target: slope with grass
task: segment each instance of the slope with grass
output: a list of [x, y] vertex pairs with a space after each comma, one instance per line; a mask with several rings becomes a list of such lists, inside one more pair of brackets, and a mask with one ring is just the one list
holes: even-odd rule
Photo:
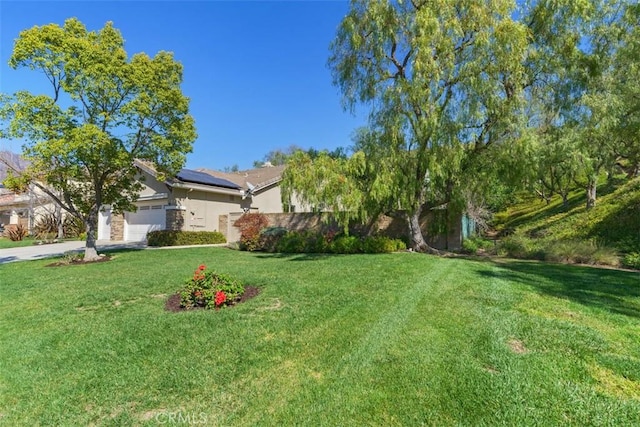
[[[0, 265], [0, 425], [151, 425], [189, 420], [214, 425], [610, 425], [640, 425], [640, 281], [637, 273], [519, 261], [484, 262], [438, 258], [419, 254], [282, 256], [231, 251], [223, 248], [195, 248], [191, 249], [118, 252], [106, 263], [55, 268], [45, 267], [47, 260]], [[260, 296], [227, 310], [172, 313], [164, 311], [165, 301], [200, 263], [262, 288]]]
[[640, 251], [640, 177], [629, 181], [625, 180], [621, 181], [612, 180], [600, 188], [597, 206], [588, 212], [585, 208], [585, 198], [584, 191], [578, 190], [571, 193], [566, 207], [559, 196], [555, 196], [549, 204], [534, 197], [524, 197], [522, 201], [495, 215], [493, 225], [500, 233], [511, 234], [526, 239], [531, 239], [531, 252], [539, 251], [544, 252], [561, 244], [577, 246], [565, 250], [579, 250], [579, 245], [588, 244], [595, 248], [602, 248], [604, 253], [618, 252], [624, 254]]

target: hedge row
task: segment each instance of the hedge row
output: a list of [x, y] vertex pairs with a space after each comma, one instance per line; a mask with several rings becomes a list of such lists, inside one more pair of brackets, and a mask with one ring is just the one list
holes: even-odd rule
[[175, 246], [192, 245], [215, 244], [226, 243], [226, 237], [221, 233], [216, 231], [212, 232], [204, 231], [180, 231], [160, 230], [147, 233], [147, 242], [148, 246]]
[[[274, 227], [262, 229], [256, 250], [283, 253], [327, 253], [344, 254], [367, 253], [387, 253], [405, 250], [407, 245], [401, 240], [394, 239], [384, 236], [374, 236], [362, 237], [330, 233], [322, 234], [314, 232], [304, 232], [288, 231], [284, 228]], [[250, 248], [241, 246], [245, 250]]]

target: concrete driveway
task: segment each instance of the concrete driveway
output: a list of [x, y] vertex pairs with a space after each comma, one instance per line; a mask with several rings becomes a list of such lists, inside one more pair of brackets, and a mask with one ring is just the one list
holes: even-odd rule
[[[14, 248], [0, 249], [0, 264], [18, 261], [33, 260], [46, 258], [60, 256], [69, 251], [75, 251], [79, 252], [83, 250], [85, 246], [85, 241], [67, 241], [61, 243], [38, 245]], [[141, 249], [146, 248], [146, 244], [139, 242], [125, 242], [103, 241], [97, 241], [98, 252], [115, 249], [128, 248], [136, 248]]]

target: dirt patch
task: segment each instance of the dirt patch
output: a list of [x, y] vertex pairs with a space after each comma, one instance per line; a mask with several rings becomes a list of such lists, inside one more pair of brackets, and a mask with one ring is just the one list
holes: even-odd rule
[[491, 374], [499, 374], [500, 372], [499, 370], [492, 366], [487, 365], [482, 368], [487, 372]]
[[522, 341], [515, 339], [513, 339], [508, 342], [509, 347], [512, 351], [517, 354], [524, 354], [528, 352], [528, 351], [525, 347]]
[[84, 259], [75, 259], [59, 261], [52, 263], [46, 265], [46, 267], [58, 267], [74, 265], [84, 265], [98, 263], [106, 262], [111, 260], [111, 256], [101, 255], [99, 259], [88, 261], [84, 261]]
[[[165, 310], [172, 312], [187, 311], [188, 309], [181, 307], [181, 298], [179, 294], [172, 294], [168, 299], [165, 305]], [[257, 296], [261, 292], [260, 288], [252, 286], [245, 286], [245, 290], [243, 294], [240, 299], [234, 302], [231, 306], [244, 302]], [[194, 310], [203, 309], [205, 308], [193, 308], [189, 310]]]

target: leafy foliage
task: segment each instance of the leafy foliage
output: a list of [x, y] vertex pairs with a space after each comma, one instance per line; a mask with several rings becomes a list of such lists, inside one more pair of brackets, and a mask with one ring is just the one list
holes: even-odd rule
[[332, 232], [323, 234], [310, 231], [296, 232], [298, 231], [290, 231], [283, 234], [281, 231], [274, 235], [273, 240], [276, 240], [275, 244], [271, 241], [271, 247], [262, 249], [273, 252], [288, 253], [325, 253], [344, 254], [367, 253], [389, 253], [404, 250], [406, 249], [406, 245], [402, 240], [394, 239], [384, 236], [368, 236], [363, 238], [351, 235], [337, 235]]
[[[34, 226], [35, 233], [37, 238], [43, 238], [43, 236], [51, 235], [56, 236], [58, 232], [58, 220], [55, 214], [51, 213], [39, 217]], [[63, 228], [64, 237], [72, 238], [80, 236], [84, 229], [84, 225], [81, 219], [70, 215], [65, 215], [62, 226]]]
[[192, 245], [217, 244], [226, 243], [226, 237], [221, 233], [216, 231], [212, 232], [202, 231], [199, 232], [191, 231], [158, 230], [147, 233], [147, 242], [148, 246], [175, 246]]
[[241, 248], [245, 250], [252, 251], [259, 250], [260, 242], [260, 232], [269, 225], [268, 219], [264, 214], [258, 213], [245, 213], [234, 222], [234, 226], [239, 228], [241, 233], [240, 242]]
[[202, 264], [197, 269], [192, 277], [186, 281], [184, 286], [179, 292], [181, 299], [181, 306], [188, 309], [201, 307], [209, 309], [232, 305], [239, 300], [244, 292], [244, 286], [240, 281], [225, 274], [220, 274], [206, 269], [206, 265]]
[[636, 252], [632, 252], [624, 256], [622, 263], [624, 266], [640, 270], [640, 253]]
[[260, 232], [259, 241], [259, 249], [268, 252], [276, 252], [276, 246], [282, 237], [288, 233], [287, 229], [283, 227], [266, 227]]
[[22, 224], [17, 224], [15, 225], [11, 225], [6, 228], [4, 232], [5, 236], [9, 238], [12, 241], [22, 241], [28, 234], [28, 229]]
[[372, 108], [369, 126], [356, 134], [353, 157], [346, 159], [333, 159], [322, 155], [314, 160], [302, 153], [294, 155], [284, 175], [285, 193], [296, 192], [309, 205], [332, 210], [346, 227], [349, 221], [374, 218], [383, 212], [405, 220], [412, 247], [417, 250], [429, 250], [419, 224], [422, 211], [446, 203], [462, 212], [462, 189], [472, 187], [482, 189], [487, 187], [473, 184], [483, 169], [485, 175], [496, 168], [484, 169], [475, 165], [483, 157], [493, 159], [494, 147], [517, 140], [524, 82], [524, 63], [527, 47], [527, 30], [523, 24], [512, 19], [514, 2], [498, 0], [488, 4], [483, 1], [400, 2], [356, 0], [343, 20], [332, 45], [329, 62], [335, 83], [343, 92], [345, 107], [352, 108], [361, 103]]
[[609, 183], [601, 186], [602, 193], [598, 205], [592, 209], [586, 211], [585, 204], [586, 196], [582, 190], [575, 190], [570, 193], [567, 206], [556, 195], [548, 205], [530, 197], [525, 197], [505, 211], [495, 215], [493, 225], [499, 230], [511, 230], [521, 235], [551, 241], [594, 240], [606, 246], [612, 247], [623, 253], [640, 252], [640, 190], [640, 177], [627, 182], [624, 177], [621, 181], [609, 179]]
[[42, 72], [52, 86], [50, 96], [20, 91], [10, 96], [4, 96], [0, 105], [0, 116], [7, 124], [2, 137], [19, 138], [26, 140], [23, 156], [30, 164], [21, 174], [21, 179], [38, 185], [69, 213], [81, 219], [86, 225], [87, 239], [85, 255], [88, 259], [97, 257], [95, 243], [99, 208], [107, 204], [115, 211], [131, 210], [142, 184], [137, 181], [134, 159], [149, 161], [162, 173], [176, 173], [182, 166], [196, 136], [193, 120], [188, 112], [189, 100], [181, 93], [182, 67], [169, 52], [160, 52], [152, 58], [143, 53], [128, 58], [124, 48], [124, 39], [110, 21], [100, 31], [88, 31], [80, 21], [72, 17], [61, 27], [55, 24], [34, 27], [21, 32], [15, 43], [9, 63], [12, 68], [24, 67]]
[[546, 261], [576, 264], [604, 265], [617, 266], [620, 264], [620, 259], [615, 249], [607, 246], [594, 240], [550, 240], [532, 239], [520, 234], [514, 234], [501, 241], [498, 247], [498, 253], [513, 258], [545, 260]]

